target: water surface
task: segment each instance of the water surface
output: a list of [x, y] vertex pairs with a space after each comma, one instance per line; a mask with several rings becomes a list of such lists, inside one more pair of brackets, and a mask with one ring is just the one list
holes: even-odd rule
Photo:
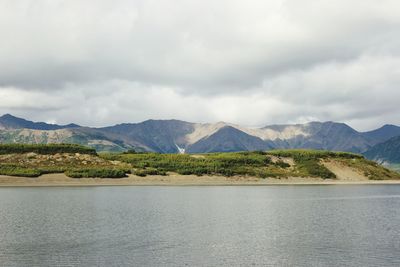
[[22, 188], [0, 188], [0, 266], [250, 266], [400, 266], [400, 185], [344, 185], [338, 186], [250, 186], [136, 187]]

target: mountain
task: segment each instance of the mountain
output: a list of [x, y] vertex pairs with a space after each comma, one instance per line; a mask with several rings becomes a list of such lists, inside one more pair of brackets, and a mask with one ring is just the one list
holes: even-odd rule
[[337, 151], [345, 151], [354, 152], [358, 153], [364, 151], [370, 147], [369, 142], [358, 132], [344, 123], [326, 122], [322, 123], [318, 122], [310, 122], [312, 123], [305, 124], [307, 128], [305, 130], [308, 134], [307, 138], [303, 138], [303, 140], [294, 140], [297, 142], [301, 142], [300, 145], [292, 142], [289, 146], [297, 146], [300, 148], [306, 148], [321, 149]]
[[392, 138], [382, 143], [376, 145], [370, 149], [363, 153], [365, 157], [372, 160], [380, 162], [391, 163], [395, 163], [399, 164], [400, 162], [400, 136], [399, 136]]
[[0, 129], [20, 129], [22, 128], [40, 130], [54, 130], [80, 127], [79, 125], [73, 124], [63, 125], [49, 124], [42, 122], [34, 122], [30, 121], [10, 115], [11, 114], [6, 114], [0, 117]]
[[400, 136], [400, 128], [399, 126], [391, 125], [387, 124], [378, 129], [371, 131], [363, 133], [363, 136], [367, 138], [370, 142], [370, 143], [374, 145], [377, 144], [384, 142], [392, 138], [393, 137]]
[[278, 148], [304, 148], [353, 152], [360, 153], [369, 150], [372, 146], [385, 141], [398, 134], [400, 127], [392, 125], [386, 125], [376, 130], [368, 132], [359, 132], [344, 123], [330, 122], [313, 122], [302, 124], [272, 125], [259, 128], [251, 128], [223, 122], [213, 123], [194, 123], [177, 120], [149, 120], [138, 123], [127, 123], [98, 128], [84, 127], [74, 124], [63, 125], [49, 124], [42, 122], [33, 122], [7, 114], [0, 118], [0, 143], [75, 143], [93, 147], [100, 151], [122, 151], [130, 149], [163, 153], [194, 153], [228, 151], [255, 150], [262, 150]]
[[206, 136], [187, 148], [187, 153], [197, 153], [220, 152], [247, 151], [262, 150], [266, 150], [274, 147], [270, 145], [264, 141], [260, 138], [245, 133], [231, 126], [224, 126], [216, 132], [209, 136]]
[[149, 120], [144, 122], [135, 124], [121, 124], [110, 127], [100, 128], [99, 131], [109, 136], [114, 136], [133, 146], [140, 147], [148, 151], [152, 151], [164, 153], [175, 153], [179, 151], [179, 146], [185, 146], [186, 144], [184, 136], [192, 132], [195, 124], [177, 120]]
[[370, 147], [369, 141], [360, 133], [343, 123], [329, 122], [311, 122], [306, 124], [284, 125], [277, 125], [267, 126], [260, 129], [254, 129], [245, 132], [259, 137], [264, 140], [272, 140], [277, 148], [304, 148], [319, 149], [339, 151], [359, 152], [364, 151]]
[[0, 143], [14, 143], [37, 144], [62, 143], [68, 143], [79, 144], [92, 147], [99, 151], [123, 151], [133, 149], [133, 146], [126, 145], [119, 140], [113, 139], [91, 129], [79, 128], [73, 128], [69, 129], [47, 130], [24, 129], [0, 130]]

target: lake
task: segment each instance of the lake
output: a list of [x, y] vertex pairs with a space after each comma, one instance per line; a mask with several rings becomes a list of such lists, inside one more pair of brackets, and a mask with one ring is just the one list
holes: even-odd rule
[[308, 266], [400, 266], [400, 185], [338, 185], [332, 186], [163, 186], [16, 188], [0, 188], [0, 266]]

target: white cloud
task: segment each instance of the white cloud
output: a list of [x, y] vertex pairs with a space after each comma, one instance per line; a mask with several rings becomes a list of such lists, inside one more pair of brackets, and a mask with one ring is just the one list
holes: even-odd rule
[[193, 121], [226, 121], [249, 125], [262, 125], [272, 123], [300, 122], [312, 119], [346, 121], [361, 129], [379, 126], [384, 123], [400, 123], [396, 116], [400, 110], [397, 104], [400, 68], [400, 3], [393, 0], [374, 1], [370, 0], [310, 0], [192, 1], [147, 0], [129, 1], [113, 0], [89, 1], [1, 0], [0, 8], [0, 110], [38, 120], [66, 122], [72, 121], [83, 124], [100, 125], [125, 121], [133, 122], [153, 118], [175, 118]]

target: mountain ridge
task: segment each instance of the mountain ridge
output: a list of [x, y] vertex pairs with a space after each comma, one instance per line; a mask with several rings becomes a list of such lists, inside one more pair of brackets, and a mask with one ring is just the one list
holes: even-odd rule
[[179, 153], [185, 151], [189, 153], [196, 153], [249, 150], [260, 150], [280, 148], [302, 148], [352, 152], [361, 153], [367, 151], [375, 145], [384, 142], [393, 137], [400, 134], [400, 127], [393, 125], [385, 125], [375, 130], [364, 132], [359, 132], [346, 124], [332, 121], [322, 122], [315, 121], [303, 124], [282, 124], [268, 125], [258, 128], [251, 128], [225, 122], [209, 123], [193, 123], [175, 119], [167, 120], [148, 120], [136, 123], [122, 123], [104, 127], [85, 127], [74, 124], [60, 125], [41, 122], [35, 122], [16, 117], [9, 114], [0, 117], [0, 143], [58, 143], [65, 142], [91, 146], [100, 151], [122, 151], [132, 149], [140, 151], [146, 151], [164, 153]]
[[56, 130], [68, 128], [75, 128], [80, 127], [82, 126], [72, 123], [66, 125], [48, 124], [50, 123], [40, 122], [35, 122], [27, 120], [22, 118], [16, 117], [10, 114], [4, 114], [4, 115], [0, 117], [0, 129], [22, 129], [20, 128], [39, 130]]
[[382, 143], [380, 143], [374, 146], [370, 149], [363, 153], [366, 158], [382, 163], [396, 164], [400, 164], [400, 136], [396, 136]]

